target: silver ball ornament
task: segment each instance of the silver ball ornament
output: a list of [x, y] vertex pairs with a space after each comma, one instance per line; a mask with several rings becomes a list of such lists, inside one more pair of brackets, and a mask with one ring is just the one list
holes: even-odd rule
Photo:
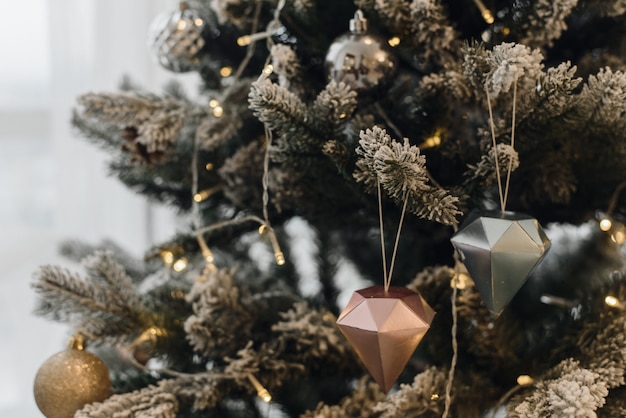
[[398, 61], [391, 48], [384, 38], [367, 33], [367, 21], [360, 10], [357, 10], [350, 22], [350, 32], [336, 38], [330, 46], [325, 59], [325, 68], [328, 79], [338, 82], [344, 82], [358, 92], [372, 91], [389, 83], [397, 71]]
[[205, 41], [202, 34], [206, 26], [206, 22], [195, 9], [191, 9], [186, 2], [180, 2], [179, 10], [172, 12], [166, 12], [158, 15], [152, 23], [149, 30], [149, 45], [157, 62], [170, 71], [179, 72], [186, 72], [198, 69], [200, 61], [197, 53], [204, 47]]

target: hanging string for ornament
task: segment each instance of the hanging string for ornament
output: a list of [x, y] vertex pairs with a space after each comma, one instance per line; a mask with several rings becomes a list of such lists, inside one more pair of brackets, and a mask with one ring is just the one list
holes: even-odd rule
[[[550, 242], [538, 221], [531, 216], [520, 213], [506, 211], [513, 160], [509, 154], [509, 164], [507, 170], [506, 183], [503, 187], [499, 161], [492, 107], [488, 87], [485, 86], [492, 140], [492, 144], [500, 205], [500, 210], [475, 212], [468, 217], [451, 239], [452, 244], [456, 249], [473, 280], [487, 307], [493, 314], [498, 315], [515, 295], [535, 268], [543, 258], [550, 247]], [[514, 151], [516, 114], [517, 80], [515, 80], [513, 88], [513, 102], [511, 136], [511, 149]]]
[[[503, 188], [499, 166], [499, 162], [495, 132], [495, 124], [493, 118], [493, 112], [488, 87], [485, 85], [490, 120], [490, 124], [495, 163], [500, 203], [502, 213], [505, 213], [513, 162], [512, 156], [509, 156], [509, 163], [507, 171], [506, 184], [503, 192]], [[514, 150], [515, 142], [516, 110], [517, 82], [515, 79], [513, 86], [513, 102], [512, 117], [511, 140], [511, 149]]]

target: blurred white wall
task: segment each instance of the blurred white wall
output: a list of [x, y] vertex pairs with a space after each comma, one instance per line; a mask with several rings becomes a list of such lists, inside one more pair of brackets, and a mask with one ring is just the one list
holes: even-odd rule
[[34, 296], [29, 286], [32, 275], [39, 265], [52, 263], [77, 268], [57, 255], [57, 245], [65, 238], [76, 238], [94, 244], [105, 238], [110, 238], [139, 257], [150, 244], [167, 238], [175, 230], [175, 220], [170, 210], [149, 204], [105, 174], [108, 155], [77, 135], [70, 126], [71, 111], [77, 96], [85, 92], [114, 91], [125, 73], [146, 89], [158, 92], [165, 81], [175, 77], [187, 86], [190, 93], [194, 93], [200, 82], [196, 74], [176, 75], [161, 69], [150, 57], [146, 37], [149, 24], [158, 13], [176, 9], [178, 2], [170, 0], [23, 0], [19, 2], [0, 1], [0, 416], [17, 418], [41, 416], [32, 399], [32, 382], [38, 367], [50, 356], [64, 348], [67, 337], [67, 328], [32, 316]]

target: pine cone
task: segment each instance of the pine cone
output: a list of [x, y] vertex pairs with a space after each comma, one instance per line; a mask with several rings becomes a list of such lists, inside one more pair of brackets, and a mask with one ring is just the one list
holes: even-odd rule
[[149, 152], [145, 145], [135, 140], [138, 138], [138, 132], [137, 128], [130, 126], [124, 128], [122, 135], [122, 138], [128, 142], [122, 145], [121, 149], [130, 153], [131, 155], [131, 162], [141, 164], [152, 165], [162, 163], [165, 159], [165, 152], [160, 150]]

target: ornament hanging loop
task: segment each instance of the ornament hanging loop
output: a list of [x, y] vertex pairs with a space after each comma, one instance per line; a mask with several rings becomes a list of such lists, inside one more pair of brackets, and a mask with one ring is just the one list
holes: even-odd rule
[[364, 16], [363, 12], [359, 9], [354, 13], [354, 18], [350, 20], [349, 24], [349, 28], [352, 33], [359, 34], [364, 34], [367, 30], [367, 20]]
[[71, 337], [68, 343], [68, 348], [83, 351], [85, 348], [85, 339], [83, 335], [77, 332], [74, 336]]

